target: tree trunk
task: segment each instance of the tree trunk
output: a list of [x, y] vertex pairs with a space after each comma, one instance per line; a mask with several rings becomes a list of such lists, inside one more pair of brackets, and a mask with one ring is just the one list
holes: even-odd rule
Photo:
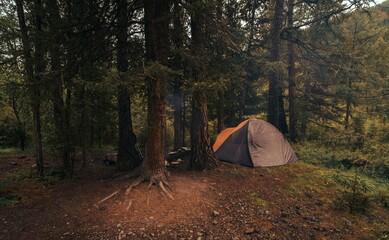
[[[289, 117], [289, 129], [290, 137], [291, 141], [296, 142], [297, 140], [297, 115], [296, 92], [296, 77], [295, 56], [292, 32], [288, 31], [288, 85]], [[288, 27], [290, 30], [293, 26], [293, 22], [294, 0], [288, 0]]]
[[[183, 111], [184, 97], [181, 88], [183, 84], [183, 80], [181, 76], [175, 76], [173, 81], [173, 96], [174, 118], [174, 125], [173, 123], [174, 131], [174, 148], [175, 150], [179, 149], [184, 146], [184, 133], [185, 129], [183, 115]], [[180, 53], [179, 53], [184, 46], [184, 36], [185, 30], [183, 24], [183, 11], [180, 5], [179, 1], [175, 1], [173, 8], [173, 24], [174, 30], [172, 33], [172, 38], [173, 44], [177, 53], [173, 56], [172, 64], [175, 69], [183, 69], [183, 63], [182, 58]]]
[[14, 114], [17, 121], [17, 129], [16, 133], [18, 137], [20, 145], [19, 143], [19, 146], [22, 151], [26, 150], [25, 149], [26, 139], [27, 138], [26, 134], [25, 125], [22, 121], [19, 114], [20, 112], [20, 111], [17, 106], [16, 91], [15, 89], [12, 93], [12, 109]]
[[33, 134], [35, 155], [36, 159], [37, 170], [37, 174], [40, 178], [44, 176], [44, 164], [42, 146], [41, 128], [40, 115], [40, 102], [39, 89], [34, 75], [33, 62], [31, 51], [30, 41], [29, 41], [23, 6], [23, 0], [16, 0], [17, 13], [21, 34], [23, 50], [23, 54], [25, 59], [25, 80], [27, 84], [30, 98], [33, 117]]
[[174, 126], [173, 124], [174, 130], [174, 148], [175, 150], [179, 149], [184, 146], [183, 143], [183, 133], [184, 129], [183, 118], [183, 95], [181, 91], [181, 84], [175, 83], [174, 88], [174, 94], [173, 99], [174, 105], [173, 103], [174, 111]]
[[279, 121], [278, 125], [280, 130], [283, 134], [287, 134], [288, 132], [288, 128], [287, 123], [285, 110], [284, 105], [283, 95], [282, 92], [282, 88], [280, 87], [278, 91], [279, 95], [278, 96], [278, 117]]
[[[351, 102], [352, 98], [351, 96], [352, 86], [352, 82], [350, 76], [348, 79], [347, 87], [349, 91], [348, 92], [346, 98], [346, 108], [344, 124], [344, 128], [347, 130], [349, 128], [350, 122], [349, 124], [351, 113]], [[353, 69], [353, 67], [350, 68]]]
[[[191, 145], [192, 151], [190, 160], [189, 169], [201, 170], [214, 168], [218, 166], [219, 162], [215, 157], [211, 147], [208, 131], [208, 113], [207, 98], [205, 90], [202, 86], [203, 86], [206, 79], [205, 73], [206, 71], [206, 63], [198, 61], [193, 68], [194, 75], [193, 77], [196, 84], [192, 98], [192, 113], [191, 136]], [[206, 52], [205, 45], [205, 19], [204, 2], [201, 0], [193, 0], [192, 3], [193, 10], [191, 20], [192, 46], [192, 53], [196, 56], [205, 56]]]
[[[47, 5], [49, 9], [49, 14], [51, 21], [49, 22], [50, 32], [53, 37], [54, 42], [50, 44], [51, 70], [51, 76], [53, 80], [52, 94], [53, 112], [55, 127], [55, 132], [57, 139], [57, 145], [58, 145], [62, 160], [64, 173], [68, 176], [73, 176], [73, 166], [71, 158], [70, 127], [69, 110], [68, 108], [70, 104], [70, 90], [65, 91], [64, 86], [68, 79], [69, 82], [69, 73], [63, 74], [60, 57], [61, 55], [61, 45], [64, 37], [58, 29], [61, 24], [61, 19], [58, 4], [54, 1], [49, 1]], [[70, 58], [74, 56], [69, 53]], [[66, 91], [66, 96], [63, 95]]]
[[189, 169], [200, 170], [208, 169], [212, 169], [218, 166], [219, 164], [218, 160], [215, 157], [213, 151], [211, 147], [210, 140], [208, 132], [208, 117], [207, 98], [205, 92], [201, 90], [196, 90], [193, 94], [192, 101], [192, 113], [191, 136], [191, 155]]
[[[147, 137], [145, 159], [142, 169], [142, 174], [144, 179], [148, 179], [152, 182], [163, 182], [166, 177], [166, 173], [164, 151], [166, 127], [166, 80], [161, 77], [165, 74], [155, 74], [146, 77], [148, 98]], [[169, 48], [169, 1], [165, 0], [144, 0], [145, 22], [145, 34], [146, 56], [146, 60], [150, 62], [157, 62], [164, 65], [168, 64]]]
[[[217, 132], [220, 133], [225, 127], [224, 120], [225, 122], [225, 102], [224, 89], [219, 89], [217, 92], [218, 99], [217, 100], [217, 107], [216, 111], [217, 117]], [[223, 1], [225, 0], [217, 0], [216, 5], [216, 16], [218, 21], [221, 22], [223, 21]], [[217, 53], [218, 57], [222, 58], [223, 55], [225, 51], [224, 52], [223, 45], [223, 41], [222, 36], [218, 36], [217, 39]]]
[[224, 122], [225, 118], [225, 102], [224, 91], [220, 90], [218, 92], [218, 98], [217, 115], [217, 132], [219, 133], [224, 130], [225, 126]]
[[[279, 97], [281, 93], [280, 91], [280, 77], [278, 71], [272, 69], [269, 74], [268, 104], [268, 121], [272, 124], [279, 128], [280, 128], [279, 113], [280, 112]], [[272, 44], [270, 52], [270, 62], [275, 63], [279, 61], [280, 59], [281, 39], [280, 34], [282, 29], [283, 21], [283, 12], [284, 0], [276, 0], [275, 3], [274, 17], [273, 19], [271, 35]]]
[[[139, 166], [141, 162], [136, 149], [136, 137], [133, 130], [131, 111], [131, 102], [129, 90], [125, 84], [120, 84], [118, 91], [118, 106], [119, 128], [119, 138], [118, 147], [117, 166], [119, 170], [133, 170]], [[119, 72], [125, 74], [128, 70], [128, 52], [127, 48], [128, 42], [128, 19], [127, 0], [117, 0], [117, 20], [118, 24], [117, 31], [117, 68]]]

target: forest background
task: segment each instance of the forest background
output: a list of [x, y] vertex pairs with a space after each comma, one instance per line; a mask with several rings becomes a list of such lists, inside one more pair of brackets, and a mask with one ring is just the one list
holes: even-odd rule
[[115, 1], [102, 0], [86, 1], [15, 1], [1, 0], [0, 5], [0, 145], [3, 150], [16, 146], [22, 151], [33, 152], [36, 158], [38, 176], [44, 177], [44, 156], [57, 159], [58, 165], [66, 175], [72, 176], [74, 156], [80, 152], [84, 163], [89, 153], [100, 151], [118, 151], [118, 169], [133, 170], [139, 167], [141, 160], [136, 148], [140, 147], [147, 159], [155, 159], [147, 169], [155, 169], [145, 178], [150, 178], [164, 167], [164, 155], [167, 151], [187, 146], [192, 147], [191, 168], [200, 170], [217, 166], [211, 150], [211, 144], [219, 132], [248, 118], [266, 119], [281, 130], [299, 151], [324, 151], [316, 154], [326, 158], [320, 164], [347, 159], [368, 161], [371, 166], [367, 171], [371, 175], [385, 180], [389, 178], [388, 146], [389, 140], [389, 4], [387, 0], [377, 5], [370, 1], [217, 0], [211, 1]]

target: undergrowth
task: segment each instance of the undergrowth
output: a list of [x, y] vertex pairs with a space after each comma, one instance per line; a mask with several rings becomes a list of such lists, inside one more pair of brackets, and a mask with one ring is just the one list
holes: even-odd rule
[[329, 147], [327, 143], [321, 143], [312, 141], [299, 144], [294, 146], [300, 162], [312, 171], [298, 173], [294, 179], [288, 190], [291, 194], [307, 198], [317, 197], [327, 202], [332, 203], [335, 209], [352, 213], [361, 213], [368, 212], [370, 208], [377, 205], [385, 209], [389, 209], [389, 158], [388, 145], [384, 143], [364, 144], [360, 149], [333, 146]]
[[37, 178], [34, 172], [30, 171], [25, 171], [9, 173], [3, 177], [0, 181], [0, 205], [4, 206], [8, 205], [12, 205], [20, 202], [21, 198], [17, 192], [12, 189], [12, 185], [18, 183], [22, 182], [26, 184], [53, 184], [59, 181], [62, 177], [62, 172], [57, 169], [51, 168], [46, 170], [46, 174], [44, 178]]

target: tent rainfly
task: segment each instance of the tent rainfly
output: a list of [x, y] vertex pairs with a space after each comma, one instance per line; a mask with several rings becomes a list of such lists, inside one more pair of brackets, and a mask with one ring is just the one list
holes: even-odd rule
[[219, 134], [213, 146], [213, 149], [217, 158], [223, 161], [242, 164], [246, 166], [255, 167], [259, 166], [264, 167], [284, 165], [285, 164], [295, 162], [298, 160], [295, 152], [279, 130], [271, 124], [263, 120], [257, 119], [251, 119], [244, 121], [234, 128], [227, 128]]

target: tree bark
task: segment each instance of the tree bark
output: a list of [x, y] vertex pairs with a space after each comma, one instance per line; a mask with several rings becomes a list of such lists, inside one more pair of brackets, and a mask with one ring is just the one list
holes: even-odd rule
[[21, 33], [22, 42], [24, 59], [25, 59], [25, 80], [27, 84], [30, 98], [33, 117], [33, 133], [35, 156], [36, 157], [37, 173], [38, 177], [44, 177], [44, 163], [42, 147], [41, 127], [40, 114], [40, 98], [39, 89], [34, 74], [32, 53], [30, 42], [28, 38], [28, 34], [24, 12], [23, 1], [21, 0], [16, 0], [15, 3], [16, 3], [18, 19]]
[[[208, 131], [208, 111], [206, 91], [203, 86], [204, 86], [206, 78], [205, 71], [206, 73], [206, 63], [198, 61], [193, 67], [195, 86], [192, 98], [192, 108], [191, 141], [191, 145], [192, 151], [190, 160], [189, 169], [201, 170], [208, 169], [212, 169], [218, 166], [219, 162], [215, 157], [211, 147]], [[205, 39], [205, 19], [204, 2], [201, 0], [192, 0], [192, 6], [193, 10], [191, 20], [192, 46], [192, 54], [196, 56], [205, 56], [206, 52]]]
[[[289, 129], [290, 137], [291, 141], [296, 142], [297, 140], [297, 115], [296, 92], [296, 75], [295, 58], [295, 54], [292, 34], [289, 30], [288, 35], [288, 90], [289, 112]], [[288, 28], [292, 30], [293, 24], [294, 0], [288, 0]]]
[[[142, 169], [142, 177], [156, 183], [163, 181], [166, 176], [165, 160], [164, 153], [166, 126], [166, 79], [162, 79], [164, 74], [153, 74], [146, 77], [148, 98], [147, 137], [145, 159]], [[163, 65], [167, 65], [168, 61], [169, 51], [169, 1], [165, 0], [144, 0], [145, 22], [145, 32], [146, 60], [149, 62], [157, 62]]]
[[[272, 124], [278, 128], [280, 128], [279, 113], [280, 111], [279, 106], [280, 86], [280, 77], [277, 71], [272, 69], [269, 74], [268, 104], [268, 121]], [[280, 60], [281, 38], [280, 36], [282, 28], [283, 20], [283, 12], [284, 0], [275, 0], [275, 7], [271, 34], [272, 44], [270, 52], [270, 62], [275, 63]]]
[[[117, 155], [117, 166], [119, 170], [134, 170], [141, 164], [141, 160], [138, 155], [136, 148], [136, 136], [133, 130], [131, 111], [131, 100], [128, 88], [125, 84], [120, 84], [118, 91], [118, 106], [119, 128], [118, 157]], [[117, 0], [117, 21], [118, 25], [117, 30], [117, 38], [118, 40], [116, 50], [117, 48], [117, 68], [120, 73], [125, 74], [128, 70], [128, 51], [127, 47], [128, 43], [128, 19], [127, 0]]]

